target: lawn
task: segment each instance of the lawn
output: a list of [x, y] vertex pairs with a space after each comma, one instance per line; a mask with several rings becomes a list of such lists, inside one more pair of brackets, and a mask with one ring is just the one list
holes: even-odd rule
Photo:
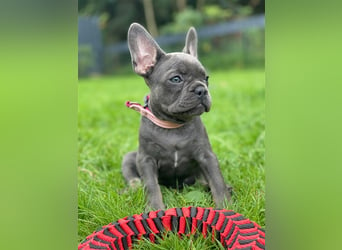
[[[79, 144], [78, 179], [78, 236], [79, 242], [99, 227], [129, 215], [144, 212], [146, 202], [143, 188], [134, 191], [127, 189], [121, 173], [121, 161], [124, 154], [137, 148], [138, 142], [139, 114], [125, 107], [126, 100], [142, 102], [148, 90], [142, 78], [132, 74], [125, 76], [105, 77], [90, 79], [83, 79], [79, 80], [78, 111], [78, 136]], [[256, 222], [263, 227], [265, 226], [265, 184], [264, 161], [265, 149], [264, 145], [265, 133], [265, 76], [263, 70], [240, 70], [238, 71], [216, 71], [210, 73], [209, 87], [213, 102], [211, 112], [203, 114], [202, 119], [206, 127], [214, 151], [217, 155], [224, 178], [234, 189], [233, 202], [229, 208]], [[215, 207], [210, 193], [206, 192], [199, 184], [182, 190], [175, 190], [162, 187], [163, 198], [167, 208], [189, 206]], [[209, 242], [200, 238], [181, 241], [172, 235], [155, 249], [218, 249], [218, 244]], [[139, 245], [138, 249], [154, 249], [147, 242]]]

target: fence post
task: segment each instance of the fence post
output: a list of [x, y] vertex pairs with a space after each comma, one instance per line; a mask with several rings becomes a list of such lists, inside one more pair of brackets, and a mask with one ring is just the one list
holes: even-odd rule
[[79, 76], [99, 74], [103, 73], [103, 47], [102, 36], [101, 31], [99, 27], [99, 21], [97, 17], [86, 17], [80, 16], [78, 19], [78, 28], [79, 60]]

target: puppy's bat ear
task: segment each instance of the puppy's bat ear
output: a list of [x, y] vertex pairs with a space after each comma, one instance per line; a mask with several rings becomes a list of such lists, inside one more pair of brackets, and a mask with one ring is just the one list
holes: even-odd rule
[[146, 30], [144, 27], [137, 23], [132, 23], [128, 31], [128, 45], [131, 56], [133, 68], [136, 73], [143, 76], [147, 76], [152, 70], [155, 65], [162, 55], [166, 54], [159, 46], [152, 37]]
[[197, 58], [197, 45], [198, 41], [197, 37], [197, 33], [194, 27], [191, 27], [188, 31], [186, 38], [185, 46], [183, 50], [184, 53], [187, 53]]

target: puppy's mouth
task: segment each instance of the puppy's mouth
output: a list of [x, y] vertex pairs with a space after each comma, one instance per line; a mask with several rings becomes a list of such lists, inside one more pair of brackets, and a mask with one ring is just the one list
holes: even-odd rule
[[207, 112], [208, 108], [202, 104], [198, 104], [198, 105], [194, 107], [187, 110], [175, 113], [175, 115], [199, 115], [205, 112]]
[[205, 112], [209, 112], [210, 111], [211, 103], [209, 99], [203, 99], [202, 101], [196, 104], [181, 106], [181, 105], [176, 108], [172, 108], [172, 106], [168, 108], [168, 111], [172, 114], [176, 116], [183, 116], [181, 117], [189, 116], [193, 116], [200, 115]]
[[211, 111], [210, 110], [210, 104], [208, 103], [203, 102], [199, 104], [194, 108], [192, 109], [197, 110], [202, 110], [204, 111], [200, 113], [207, 112]]
[[207, 102], [205, 102], [200, 103], [202, 104], [205, 109], [205, 112], [209, 112], [211, 107], [211, 106], [210, 102], [205, 103]]

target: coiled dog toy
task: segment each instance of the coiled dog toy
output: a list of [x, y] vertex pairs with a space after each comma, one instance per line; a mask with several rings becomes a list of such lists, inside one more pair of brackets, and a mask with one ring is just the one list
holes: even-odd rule
[[219, 240], [226, 249], [237, 249], [252, 250], [265, 249], [265, 231], [256, 223], [231, 210], [195, 207], [184, 207], [182, 208], [173, 208], [165, 210], [160, 210], [128, 216], [102, 227], [90, 235], [82, 242], [78, 245], [78, 250], [102, 249], [113, 250], [122, 250], [131, 249], [134, 241], [139, 240], [143, 237], [155, 243], [157, 236], [161, 237], [167, 232], [172, 231], [180, 236], [200, 233], [205, 237], [210, 237]]

